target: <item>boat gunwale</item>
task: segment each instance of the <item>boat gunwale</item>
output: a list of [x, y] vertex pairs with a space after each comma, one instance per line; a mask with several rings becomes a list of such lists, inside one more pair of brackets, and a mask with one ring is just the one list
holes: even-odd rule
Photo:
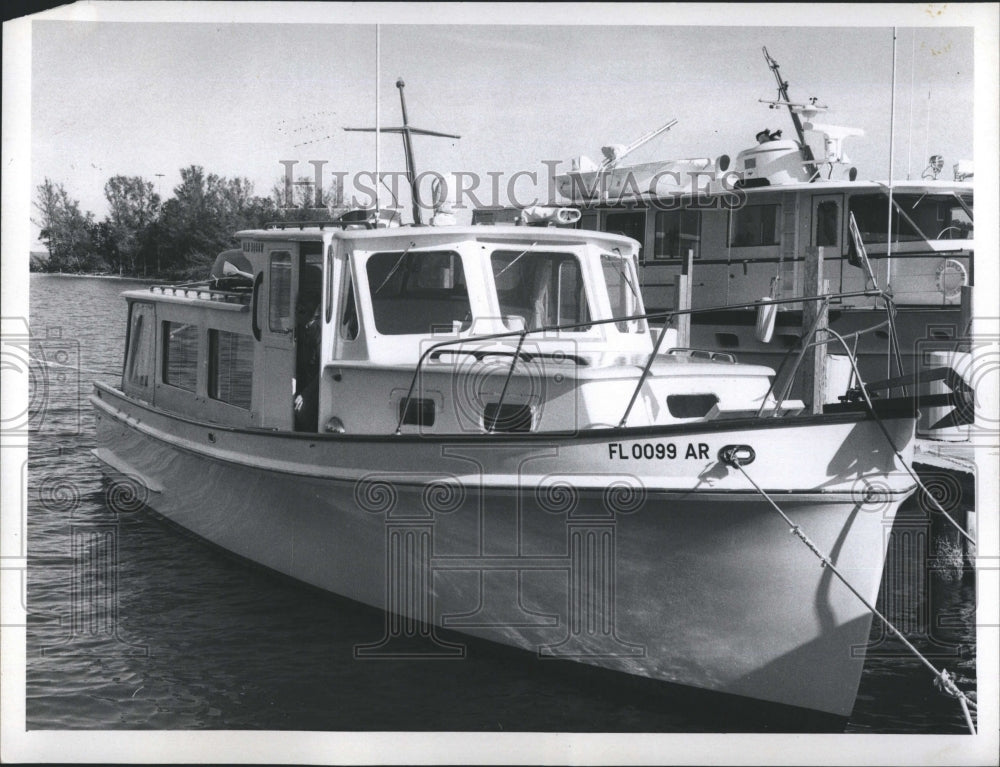
[[[373, 434], [355, 433], [301, 432], [258, 427], [235, 426], [204, 421], [161, 408], [133, 397], [110, 385], [93, 381], [96, 392], [105, 392], [149, 412], [205, 429], [249, 436], [268, 436], [309, 441], [344, 442], [448, 443], [463, 442], [505, 444], [572, 439], [584, 442], [673, 436], [690, 432], [755, 431], [765, 429], [846, 424], [876, 420], [864, 403], [847, 403], [829, 406], [830, 412], [779, 417], [752, 416], [644, 426], [614, 426], [557, 431], [533, 432], [482, 432], [430, 433], [413, 432]], [[914, 402], [913, 398], [900, 398], [893, 400], [873, 400], [874, 409], [886, 411], [878, 414], [881, 419], [899, 419], [916, 421], [918, 415], [910, 409]], [[112, 407], [97, 393], [102, 405]], [[91, 403], [97, 404], [91, 394]]]

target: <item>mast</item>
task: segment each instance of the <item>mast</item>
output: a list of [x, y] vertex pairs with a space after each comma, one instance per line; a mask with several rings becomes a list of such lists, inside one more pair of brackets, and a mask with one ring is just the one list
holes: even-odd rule
[[405, 155], [407, 177], [411, 190], [411, 202], [413, 218], [416, 225], [421, 224], [417, 186], [415, 180], [415, 166], [408, 120], [404, 91], [405, 83], [400, 77], [395, 84], [399, 91], [404, 131], [402, 131]]
[[419, 128], [409, 125], [404, 93], [405, 82], [401, 78], [396, 81], [396, 86], [399, 90], [403, 122], [403, 126], [382, 128], [344, 128], [345, 131], [352, 131], [386, 133], [397, 133], [403, 136], [406, 165], [406, 176], [411, 189], [412, 212], [415, 225], [421, 225], [419, 197], [417, 186], [417, 179], [411, 139], [412, 135], [421, 135], [459, 139], [459, 135], [450, 134]]
[[763, 52], [769, 67], [773, 72], [777, 82], [780, 101], [786, 104], [806, 162], [806, 168], [809, 174], [809, 180], [813, 181], [819, 174], [811, 148], [805, 141], [804, 132], [798, 113], [792, 108], [788, 93], [788, 82], [783, 80], [779, 71], [779, 65], [769, 54], [767, 48], [763, 46]]

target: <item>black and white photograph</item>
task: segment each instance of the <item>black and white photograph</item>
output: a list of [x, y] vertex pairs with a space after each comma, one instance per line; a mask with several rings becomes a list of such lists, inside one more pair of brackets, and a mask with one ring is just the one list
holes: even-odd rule
[[4, 762], [375, 764], [996, 764], [1000, 746], [1000, 277], [999, 273], [1000, 7], [994, 4], [671, 4], [96, 2], [26, 10], [3, 25], [0, 757]]

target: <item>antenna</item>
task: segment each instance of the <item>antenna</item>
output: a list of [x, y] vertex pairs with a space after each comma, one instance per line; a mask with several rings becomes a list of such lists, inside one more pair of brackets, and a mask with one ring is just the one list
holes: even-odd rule
[[907, 142], [907, 180], [911, 179], [912, 139], [913, 115], [914, 87], [915, 59], [915, 30], [911, 31], [911, 47], [910, 68], [911, 72], [909, 96], [909, 116]]
[[806, 143], [802, 124], [798, 114], [792, 107], [788, 94], [788, 82], [781, 79], [778, 63], [770, 55], [766, 47], [762, 48], [765, 58], [777, 81], [779, 97], [779, 102], [787, 105], [806, 163], [806, 167], [809, 174], [809, 180], [813, 181], [819, 174], [811, 148]]
[[462, 138], [457, 135], [417, 128], [409, 125], [404, 93], [405, 82], [401, 78], [396, 81], [396, 86], [399, 90], [403, 125], [398, 127], [378, 128], [344, 128], [345, 131], [352, 131], [386, 133], [397, 133], [403, 136], [406, 165], [407, 179], [411, 187], [412, 211], [415, 225], [422, 225], [420, 213], [419, 197], [416, 180], [416, 175], [411, 138], [412, 135], [423, 135], [458, 139]]

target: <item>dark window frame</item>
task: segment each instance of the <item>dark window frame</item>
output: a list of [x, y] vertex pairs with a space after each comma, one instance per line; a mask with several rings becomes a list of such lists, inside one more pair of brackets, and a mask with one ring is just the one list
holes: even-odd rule
[[[758, 203], [734, 209], [730, 212], [729, 233], [729, 248], [770, 247], [780, 246], [781, 242], [781, 223], [782, 207], [781, 203]], [[760, 215], [753, 219], [740, 221], [748, 218], [752, 212], [767, 210], [773, 212], [773, 222], [765, 222]], [[765, 226], [769, 227], [770, 231], [765, 231]]]
[[[148, 389], [155, 374], [155, 338], [149, 338], [150, 334], [155, 335], [155, 312], [153, 303], [135, 301], [130, 304], [129, 313], [128, 339], [125, 378], [129, 386]], [[139, 365], [141, 357], [143, 365]]]
[[[649, 260], [656, 261], [663, 261], [682, 260], [686, 259], [686, 249], [682, 246], [689, 241], [693, 246], [693, 259], [700, 259], [701, 253], [700, 249], [702, 229], [702, 217], [700, 211], [683, 208], [676, 210], [667, 210], [657, 211], [654, 221], [653, 251]], [[667, 244], [667, 239], [666, 235], [668, 231], [676, 233], [676, 240], [671, 244], [676, 246], [676, 254], [672, 254], [673, 248], [660, 250], [660, 243]], [[666, 221], [670, 217], [678, 218], [676, 230], [667, 230], [662, 226], [662, 222]], [[694, 222], [694, 234], [685, 228], [685, 222], [690, 225], [692, 218]]]
[[[528, 253], [508, 248], [497, 248], [490, 253], [490, 262], [493, 284], [502, 317], [515, 316], [524, 316], [525, 325], [532, 329], [537, 327], [578, 323], [577, 328], [560, 331], [570, 333], [585, 333], [592, 328], [593, 304], [580, 259], [575, 253], [559, 251], [533, 251]], [[548, 276], [548, 284], [555, 296], [555, 320], [550, 320], [552, 307], [546, 307], [546, 316], [544, 322], [532, 322], [535, 308], [534, 296], [526, 295], [514, 296], [520, 300], [513, 304], [508, 298], [518, 287], [501, 290], [497, 280], [521, 256], [521, 270], [532, 266], [534, 270], [554, 267]], [[571, 264], [577, 273], [576, 300], [576, 316], [564, 319], [563, 291], [564, 267]], [[531, 287], [524, 281], [529, 276], [536, 278], [536, 270], [527, 275], [514, 273], [514, 284], [523, 290]], [[496, 258], [513, 257], [502, 268]], [[512, 327], [504, 318], [504, 325], [513, 330], [521, 328]], [[549, 263], [543, 267], [539, 262], [545, 258]], [[514, 311], [508, 309], [523, 309], [527, 314]]]
[[[368, 283], [368, 297], [372, 304], [375, 333], [387, 336], [433, 334], [437, 328], [452, 327], [457, 321], [463, 331], [472, 325], [472, 302], [464, 269], [463, 257], [457, 250], [439, 249], [412, 251], [381, 251], [370, 254], [365, 261], [365, 270]], [[415, 309], [431, 304], [434, 311], [429, 316], [423, 317], [412, 327], [392, 322], [395, 313], [387, 310], [393, 301], [413, 304], [410, 308]], [[431, 272], [422, 273], [425, 268], [435, 269], [441, 266], [432, 260], [446, 255], [450, 262], [439, 275], [443, 279], [448, 278], [451, 284], [442, 286], [427, 283]], [[436, 316], [442, 309], [448, 309], [440, 316]], [[389, 268], [383, 270], [383, 259]], [[430, 283], [436, 278], [431, 276]]]

